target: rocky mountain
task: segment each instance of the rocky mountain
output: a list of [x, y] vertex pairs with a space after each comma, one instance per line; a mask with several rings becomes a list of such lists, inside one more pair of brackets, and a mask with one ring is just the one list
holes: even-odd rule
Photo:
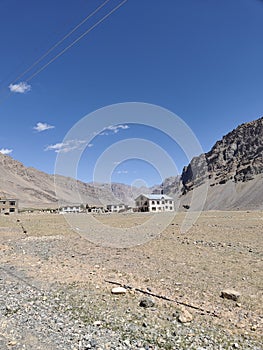
[[[203, 209], [263, 209], [263, 117], [258, 120], [240, 125], [234, 130], [215, 143], [210, 152], [201, 155], [192, 159], [189, 165], [184, 168], [181, 176], [167, 178], [161, 185], [157, 185], [150, 188], [139, 188], [121, 184], [89, 184], [68, 177], [49, 175], [36, 169], [27, 167], [10, 157], [0, 153], [0, 197], [8, 196], [19, 199], [20, 207], [39, 207], [43, 208], [56, 207], [60, 204], [75, 204], [86, 203], [90, 205], [103, 205], [120, 202], [133, 205], [135, 199], [140, 193], [163, 192], [172, 196], [178, 200], [182, 207], [193, 207], [192, 200], [194, 189], [200, 192], [199, 196], [206, 196]], [[194, 200], [198, 203], [198, 198]]]
[[209, 209], [254, 208], [252, 209], [262, 208], [263, 188], [263, 117], [259, 119], [239, 126], [220, 140], [216, 142], [210, 152], [203, 154], [198, 157], [193, 158], [189, 165], [183, 169], [181, 178], [182, 188], [182, 194], [189, 197], [189, 192], [208, 183], [209, 189], [205, 208]]
[[211, 151], [203, 155], [194, 158], [188, 166], [184, 168], [181, 179], [186, 192], [190, 190], [195, 186], [202, 184], [206, 179], [210, 180], [210, 186], [212, 186], [225, 183], [230, 180], [236, 182], [245, 182], [253, 179], [257, 175], [263, 173], [263, 117], [255, 121], [241, 125], [231, 132], [222, 138], [222, 140], [216, 142]]

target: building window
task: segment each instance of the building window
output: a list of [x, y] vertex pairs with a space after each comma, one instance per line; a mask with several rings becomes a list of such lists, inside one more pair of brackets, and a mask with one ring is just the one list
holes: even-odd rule
[[156, 211], [156, 207], [152, 207], [152, 211]]
[[155, 204], [155, 201], [152, 201], [152, 204]]
[[169, 204], [172, 204], [172, 201], [169, 201]]
[[165, 209], [168, 209], [168, 206], [165, 206]]
[[15, 208], [10, 208], [9, 212], [12, 213], [10, 212], [15, 212]]
[[158, 207], [159, 212], [161, 209], [161, 207]]
[[170, 210], [173, 210], [172, 206], [170, 206]]
[[162, 200], [162, 204], [165, 204], [164, 200], [163, 202]]
[[11, 201], [10, 200], [9, 205], [15, 206], [15, 204], [16, 206], [15, 201]]
[[157, 200], [157, 204], [160, 204], [159, 200], [158, 202]]

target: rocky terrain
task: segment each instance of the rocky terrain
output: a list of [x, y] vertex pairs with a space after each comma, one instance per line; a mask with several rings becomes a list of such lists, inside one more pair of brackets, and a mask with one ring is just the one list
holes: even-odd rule
[[[185, 168], [181, 177], [168, 177], [162, 185], [147, 189], [132, 188], [121, 184], [88, 184], [61, 176], [56, 177], [56, 188], [60, 198], [67, 203], [128, 202], [140, 192], [163, 190], [180, 200], [182, 211], [175, 213], [172, 218], [165, 213], [154, 215], [147, 213], [100, 214], [76, 214], [71, 216], [55, 214], [20, 214], [0, 217], [0, 348], [4, 350], [85, 350], [90, 349], [105, 350], [233, 350], [261, 350], [263, 329], [262, 308], [263, 253], [262, 240], [263, 221], [262, 212], [263, 179], [262, 170], [262, 119], [242, 125], [218, 141], [209, 153], [197, 157]], [[58, 206], [54, 183], [54, 176], [29, 168], [9, 157], [0, 154], [0, 182], [1, 196], [7, 195], [19, 198], [22, 206], [43, 207]], [[138, 239], [134, 239], [126, 245], [125, 238], [129, 228], [134, 228], [133, 232]], [[202, 200], [206, 211], [194, 212]], [[190, 222], [189, 231], [181, 231], [185, 222]], [[191, 220], [191, 208], [196, 216], [196, 221]]]
[[184, 168], [181, 178], [184, 188], [186, 192], [203, 183], [208, 180], [211, 187], [232, 181], [236, 183], [249, 181], [253, 179], [258, 175], [263, 173], [263, 117], [255, 121], [241, 125], [225, 136], [221, 140], [216, 142], [211, 151], [193, 159], [188, 166]]
[[[191, 192], [201, 187], [206, 196], [206, 200], [203, 209], [263, 209], [263, 117], [252, 122], [246, 123], [239, 126], [216, 143], [210, 151], [197, 157], [193, 158], [189, 165], [183, 169], [180, 184], [181, 202], [191, 206]], [[178, 184], [176, 181], [167, 188], [166, 193], [171, 194], [178, 190]]]
[[[262, 235], [263, 223], [262, 212], [217, 212], [209, 211], [202, 214], [187, 234], [181, 234], [180, 228], [186, 214], [181, 212], [170, 222], [165, 230], [156, 238], [139, 245], [123, 249], [106, 247], [91, 242], [77, 232], [73, 232], [62, 214], [24, 214], [0, 217], [0, 348], [4, 350], [85, 350], [90, 349], [105, 350], [190, 350], [261, 350], [263, 329], [262, 310]], [[135, 225], [140, 229], [142, 223], [150, 218], [146, 213], [97, 215], [95, 219], [116, 228]], [[112, 288], [119, 287], [118, 283], [124, 286], [119, 294]], [[93, 218], [88, 214], [78, 214], [88, 220]]]

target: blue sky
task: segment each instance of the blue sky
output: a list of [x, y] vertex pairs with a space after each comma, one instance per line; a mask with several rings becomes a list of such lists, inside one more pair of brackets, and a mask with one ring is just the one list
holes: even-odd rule
[[[178, 115], [194, 132], [204, 151], [208, 151], [216, 141], [239, 124], [259, 118], [263, 115], [263, 1], [257, 0], [129, 0], [86, 35], [78, 39], [119, 4], [122, 0], [110, 0], [94, 15], [38, 62], [39, 58], [46, 53], [90, 14], [103, 4], [104, 0], [70, 0], [64, 1], [2, 0], [0, 6], [1, 60], [0, 69], [0, 113], [1, 119], [0, 150], [27, 165], [53, 174], [57, 155], [61, 150], [64, 137], [81, 118], [98, 109], [112, 104], [128, 102], [141, 102], [158, 105]], [[113, 144], [129, 138], [138, 138], [154, 142], [167, 152], [174, 161], [179, 172], [189, 161], [176, 142], [163, 133], [148, 126], [126, 124], [122, 127], [108, 129], [95, 137], [83, 153], [77, 172], [80, 180], [91, 181], [96, 160]], [[135, 183], [139, 180], [149, 185], [161, 181], [162, 177], [158, 172], [158, 163], [150, 165], [143, 161], [132, 159], [119, 164], [117, 160], [111, 176], [112, 181]], [[79, 40], [63, 54], [53, 59], [76, 40]], [[113, 127], [113, 122], [110, 118], [107, 127]], [[70, 152], [72, 145], [65, 150]]]

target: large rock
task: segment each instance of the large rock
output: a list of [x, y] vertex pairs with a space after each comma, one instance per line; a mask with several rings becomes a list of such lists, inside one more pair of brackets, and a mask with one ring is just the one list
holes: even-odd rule
[[193, 319], [193, 317], [191, 313], [184, 307], [182, 307], [179, 313], [178, 320], [179, 322], [184, 323], [188, 323], [192, 321]]
[[227, 299], [233, 300], [234, 301], [238, 301], [241, 295], [239, 292], [232, 289], [226, 289], [221, 292], [221, 297]]
[[154, 300], [152, 298], [146, 297], [148, 298], [144, 298], [140, 300], [140, 302], [139, 306], [146, 308], [149, 308], [154, 306], [155, 304]]
[[123, 287], [115, 287], [111, 290], [112, 294], [118, 295], [119, 294], [124, 294], [128, 291]]

